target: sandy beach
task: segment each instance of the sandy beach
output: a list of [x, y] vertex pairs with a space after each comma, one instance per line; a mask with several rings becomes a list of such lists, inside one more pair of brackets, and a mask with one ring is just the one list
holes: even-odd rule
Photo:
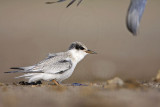
[[[160, 16], [159, 12], [160, 8], [160, 0], [148, 0], [146, 8], [142, 18], [140, 27], [137, 36], [133, 36], [127, 29], [125, 23], [126, 13], [130, 0], [85, 0], [77, 7], [75, 3], [70, 8], [65, 8], [69, 1], [69, 0], [65, 2], [56, 4], [44, 4], [50, 0], [0, 0], [0, 69], [0, 107], [34, 107], [32, 106], [47, 107], [78, 107], [93, 106], [98, 107], [102, 106], [113, 107], [160, 107], [160, 94], [159, 81], [154, 81], [153, 78], [155, 78], [160, 68], [160, 20], [159, 22]], [[78, 64], [72, 76], [62, 83], [62, 87], [58, 87], [47, 82], [42, 81], [43, 84], [37, 85], [20, 85], [19, 81], [28, 81], [25, 79], [15, 79], [14, 77], [22, 75], [21, 73], [11, 74], [5, 74], [4, 72], [10, 71], [9, 67], [20, 67], [33, 65], [42, 60], [50, 53], [54, 53], [68, 50], [70, 43], [75, 41], [79, 41], [84, 43], [88, 48], [97, 52], [97, 55], [89, 55]], [[114, 79], [116, 76], [123, 80], [123, 84], [108, 83], [108, 81]], [[88, 86], [71, 86], [72, 83], [78, 83], [85, 84]], [[132, 80], [133, 82], [127, 82], [127, 80]]]

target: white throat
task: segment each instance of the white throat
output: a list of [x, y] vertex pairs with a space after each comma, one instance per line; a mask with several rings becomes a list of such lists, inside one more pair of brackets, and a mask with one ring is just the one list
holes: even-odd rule
[[79, 50], [73, 49], [68, 51], [70, 52], [72, 56], [70, 57], [73, 57], [73, 61], [75, 61], [77, 63], [81, 61], [87, 54], [86, 52]]

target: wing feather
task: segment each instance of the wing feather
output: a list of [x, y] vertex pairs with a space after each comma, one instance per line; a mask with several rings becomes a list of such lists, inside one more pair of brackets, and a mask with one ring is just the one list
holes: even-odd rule
[[46, 60], [42, 61], [36, 65], [35, 64], [35, 68], [34, 66], [30, 71], [30, 72], [34, 72], [37, 73], [39, 71], [46, 73], [51, 73], [58, 74], [60, 71], [61, 73], [66, 71], [70, 69], [72, 67], [72, 63], [71, 60], [66, 57], [64, 58], [61, 57], [63, 56], [56, 56], [48, 59], [44, 59]]
[[47, 73], [60, 74], [68, 70], [72, 67], [72, 63], [70, 58], [69, 58], [68, 54], [64, 53], [65, 52], [62, 52], [58, 53], [54, 53], [47, 55], [49, 56], [37, 64], [32, 66], [24, 67], [13, 67], [10, 69], [16, 69], [16, 71], [11, 71], [5, 73], [8, 73], [24, 72], [27, 73]]

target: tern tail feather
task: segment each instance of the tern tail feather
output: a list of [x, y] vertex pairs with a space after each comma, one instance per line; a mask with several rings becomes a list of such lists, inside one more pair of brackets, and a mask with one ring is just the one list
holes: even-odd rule
[[10, 71], [6, 72], [3, 73], [12, 73], [23, 72], [21, 71]]
[[12, 67], [9, 69], [15, 69], [17, 71], [13, 71], [3, 72], [6, 73], [12, 73], [23, 72], [27, 72], [25, 73], [29, 72], [33, 72], [29, 70], [31, 70], [34, 66], [29, 66], [27, 67]]
[[16, 69], [18, 71], [13, 71], [3, 72], [6, 73], [15, 73], [20, 72], [24, 72], [25, 69], [22, 67], [12, 67], [9, 69]]

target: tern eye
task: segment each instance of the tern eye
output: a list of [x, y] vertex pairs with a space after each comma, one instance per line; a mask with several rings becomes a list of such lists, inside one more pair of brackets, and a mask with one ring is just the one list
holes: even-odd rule
[[77, 45], [74, 47], [78, 50], [84, 50], [84, 47], [80, 46], [81, 45]]
[[84, 50], [84, 48], [82, 47], [80, 47], [80, 50]]

